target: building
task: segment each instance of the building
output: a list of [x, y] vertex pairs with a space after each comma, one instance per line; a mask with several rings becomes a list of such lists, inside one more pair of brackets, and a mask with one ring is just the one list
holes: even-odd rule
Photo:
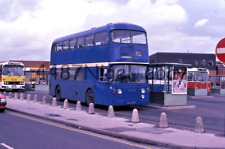
[[191, 67], [201, 68], [205, 68], [209, 69], [210, 73], [210, 75], [215, 75], [217, 74], [216, 67], [216, 55], [214, 54], [196, 53], [177, 53], [161, 52], [157, 52], [149, 57], [150, 61], [150, 63], [174, 63], [187, 64], [191, 64], [190, 68]]
[[18, 62], [22, 62], [24, 65], [26, 69], [35, 70], [33, 71], [44, 70], [49, 70], [50, 68], [50, 62], [48, 61], [33, 61], [19, 60], [9, 60], [11, 61]]
[[225, 64], [224, 64], [221, 62], [216, 62], [216, 66], [217, 74], [215, 75], [225, 76]]

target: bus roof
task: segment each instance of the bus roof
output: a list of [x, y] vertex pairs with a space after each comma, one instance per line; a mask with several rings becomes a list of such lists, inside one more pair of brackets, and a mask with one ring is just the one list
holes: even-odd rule
[[115, 29], [119, 29], [123, 30], [121, 29], [133, 30], [146, 32], [144, 28], [140, 26], [134, 24], [124, 23], [109, 23], [109, 24], [99, 27], [95, 27], [85, 31], [69, 35], [55, 39], [53, 42], [57, 42], [66, 40], [71, 38], [82, 37], [87, 36], [85, 35], [92, 34], [97, 32], [110, 31]]
[[148, 65], [153, 66], [167, 66], [165, 65], [169, 66], [167, 65], [172, 66], [181, 66], [186, 67], [191, 66], [191, 64], [187, 64], [173, 63], [152, 63]]
[[8, 61], [9, 62], [4, 62], [0, 63], [0, 65], [19, 65], [24, 66], [24, 64], [20, 62], [16, 62]]
[[190, 72], [208, 72], [210, 71], [206, 68], [188, 68], [187, 71]]

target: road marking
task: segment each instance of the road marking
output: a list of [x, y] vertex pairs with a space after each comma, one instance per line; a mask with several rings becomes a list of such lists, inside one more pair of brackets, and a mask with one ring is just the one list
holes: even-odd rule
[[1, 145], [2, 146], [8, 149], [15, 149], [13, 148], [8, 145], [4, 143], [0, 143]]
[[[154, 149], [152, 148], [143, 145], [141, 145], [137, 144], [129, 142], [130, 141], [127, 141], [115, 138], [112, 137], [99, 134], [98, 134], [84, 130], [79, 129], [75, 128], [72, 128], [68, 126], [65, 126], [65, 125], [52, 122], [50, 122], [46, 120], [39, 119], [29, 116], [22, 114], [11, 112], [7, 111], [9, 112], [6, 112], [12, 115], [27, 119], [31, 120], [45, 124], [61, 128], [72, 131], [77, 132], [88, 135], [104, 139], [109, 140], [116, 142], [117, 142], [128, 145], [141, 148], [145, 149]], [[159, 149], [155, 147], [153, 148], [155, 149]]]

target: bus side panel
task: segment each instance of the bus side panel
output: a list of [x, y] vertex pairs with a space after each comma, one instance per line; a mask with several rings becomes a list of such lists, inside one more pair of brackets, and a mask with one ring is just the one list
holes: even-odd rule
[[194, 89], [195, 87], [195, 82], [188, 82], [187, 84], [187, 88], [189, 88]]
[[88, 86], [86, 82], [80, 81], [68, 80], [70, 81], [65, 81], [62, 85], [62, 97], [65, 98], [75, 101], [78, 101], [85, 102], [85, 98], [86, 90]]
[[94, 89], [95, 99], [95, 104], [107, 105], [111, 105], [112, 103], [109, 98], [108, 96], [109, 94], [109, 86], [104, 82], [99, 82]]
[[[102, 45], [104, 46], [88, 47], [79, 49], [63, 51], [64, 52], [58, 51], [60, 52], [53, 52], [51, 55], [51, 65], [59, 65], [57, 64], [68, 66], [68, 64], [78, 64], [79, 66], [79, 63], [90, 63], [103, 62], [107, 62], [109, 58], [108, 56], [109, 50], [109, 45]], [[99, 56], [96, 56], [97, 55]]]

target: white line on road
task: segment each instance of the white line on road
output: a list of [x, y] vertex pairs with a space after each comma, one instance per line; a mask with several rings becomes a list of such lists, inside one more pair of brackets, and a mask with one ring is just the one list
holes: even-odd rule
[[1, 145], [2, 146], [3, 146], [8, 149], [15, 149], [13, 148], [8, 145], [4, 143], [0, 143]]

